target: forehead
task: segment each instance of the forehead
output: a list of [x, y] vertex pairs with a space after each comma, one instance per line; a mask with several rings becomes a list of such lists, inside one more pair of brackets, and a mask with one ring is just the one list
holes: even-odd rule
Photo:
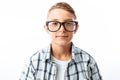
[[48, 14], [47, 19], [50, 20], [57, 19], [58, 20], [62, 20], [62, 19], [66, 20], [67, 19], [74, 20], [74, 18], [75, 18], [73, 14], [63, 9], [55, 9], [51, 10]]

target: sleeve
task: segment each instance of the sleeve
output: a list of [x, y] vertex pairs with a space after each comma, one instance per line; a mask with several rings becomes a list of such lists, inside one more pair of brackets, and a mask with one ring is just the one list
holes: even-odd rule
[[25, 66], [19, 79], [20, 80], [35, 80], [34, 73], [35, 75], [35, 70], [32, 64], [32, 61], [30, 59], [29, 61]]
[[97, 64], [93, 58], [90, 58], [89, 69], [89, 76], [90, 80], [102, 80], [102, 76], [101, 75]]

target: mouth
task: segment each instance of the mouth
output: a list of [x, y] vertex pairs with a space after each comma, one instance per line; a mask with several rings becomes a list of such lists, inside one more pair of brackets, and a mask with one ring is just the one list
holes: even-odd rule
[[63, 35], [65, 36], [61, 35], [59, 36], [55, 36], [58, 38], [67, 38], [68, 36]]
[[61, 35], [59, 36], [55, 36], [58, 37], [67, 37], [69, 36]]

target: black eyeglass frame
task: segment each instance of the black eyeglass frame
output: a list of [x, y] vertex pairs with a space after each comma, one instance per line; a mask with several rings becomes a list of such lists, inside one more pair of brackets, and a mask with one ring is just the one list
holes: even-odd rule
[[[78, 21], [67, 21], [63, 22], [55, 21], [46, 21], [46, 25], [49, 31], [52, 32], [57, 32], [61, 27], [63, 24], [64, 29], [69, 32], [74, 32], [75, 31], [78, 24]], [[76, 27], [75, 26], [75, 30], [70, 31], [66, 29], [65, 24], [66, 23], [68, 22], [74, 22]], [[58, 29], [53, 31], [51, 29], [50, 31], [49, 24], [51, 22], [56, 22], [60, 24], [59, 28]]]

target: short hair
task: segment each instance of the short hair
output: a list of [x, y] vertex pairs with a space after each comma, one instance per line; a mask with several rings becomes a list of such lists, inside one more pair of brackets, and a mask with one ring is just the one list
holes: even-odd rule
[[63, 9], [73, 14], [75, 19], [77, 18], [74, 10], [68, 3], [64, 2], [59, 2], [57, 3], [50, 8], [48, 12], [48, 13], [54, 9]]

